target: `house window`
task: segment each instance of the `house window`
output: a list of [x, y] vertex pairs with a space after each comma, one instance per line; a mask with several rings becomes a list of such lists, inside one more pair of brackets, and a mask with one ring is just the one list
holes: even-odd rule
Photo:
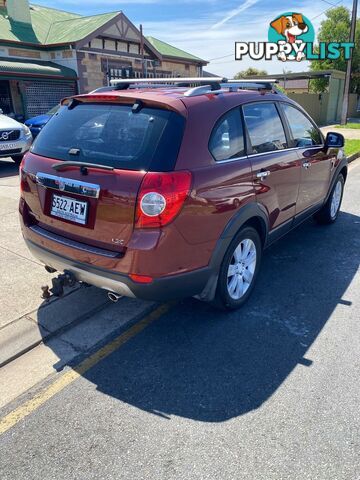
[[185, 70], [188, 71], [190, 70], [190, 66], [189, 65], [185, 65]]
[[106, 45], [106, 41], [103, 37], [102, 42], [102, 48], [105, 49]]

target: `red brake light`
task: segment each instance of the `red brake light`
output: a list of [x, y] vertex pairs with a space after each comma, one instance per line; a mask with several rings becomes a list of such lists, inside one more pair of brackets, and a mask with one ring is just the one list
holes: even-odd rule
[[136, 217], [135, 228], [156, 228], [165, 226], [175, 219], [189, 194], [191, 185], [191, 173], [188, 171], [178, 171], [180, 172], [162, 173], [149, 172], [144, 177], [137, 198]]
[[22, 161], [19, 167], [20, 188], [20, 192], [22, 192], [28, 189], [27, 186], [27, 182], [26, 178], [27, 176], [23, 169], [23, 164]]
[[134, 282], [141, 283], [145, 284], [152, 283], [153, 279], [151, 276], [142, 275], [134, 274], [129, 274], [129, 276]]

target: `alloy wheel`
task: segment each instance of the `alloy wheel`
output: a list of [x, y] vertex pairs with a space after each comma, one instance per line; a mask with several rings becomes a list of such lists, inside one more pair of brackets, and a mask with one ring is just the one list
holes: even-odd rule
[[333, 220], [336, 216], [340, 207], [341, 200], [342, 194], [342, 184], [340, 180], [338, 180], [334, 190], [333, 193], [332, 197], [330, 211], [331, 217]]
[[228, 293], [232, 299], [237, 300], [241, 299], [245, 295], [253, 280], [255, 272], [257, 260], [257, 253], [255, 243], [250, 239], [243, 239], [235, 249], [230, 262], [227, 275], [227, 287]]

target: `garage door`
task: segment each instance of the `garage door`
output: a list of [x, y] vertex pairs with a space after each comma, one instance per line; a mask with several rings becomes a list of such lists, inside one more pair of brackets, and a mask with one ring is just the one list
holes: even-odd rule
[[27, 118], [43, 114], [47, 112], [60, 102], [64, 98], [76, 94], [76, 87], [75, 82], [55, 82], [35, 81], [33, 82], [26, 82], [25, 89], [25, 98], [24, 98], [26, 114]]

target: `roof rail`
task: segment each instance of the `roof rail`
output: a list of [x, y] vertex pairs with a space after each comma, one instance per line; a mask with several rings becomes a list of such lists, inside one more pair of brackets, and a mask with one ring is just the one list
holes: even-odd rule
[[275, 79], [263, 79], [259, 78], [249, 79], [238, 79], [230, 80], [220, 77], [178, 77], [174, 78], [143, 78], [121, 79], [114, 79], [110, 82], [113, 87], [106, 87], [110, 89], [123, 90], [131, 88], [151, 88], [168, 87], [172, 86], [177, 87], [192, 87], [184, 93], [184, 96], [189, 97], [204, 95], [211, 93], [216, 94], [222, 93], [227, 90], [231, 92], [234, 92], [240, 89], [251, 89], [261, 91], [277, 91], [273, 84], [279, 81]]
[[263, 90], [267, 90], [271, 91], [274, 90], [274, 83], [280, 83], [275, 79], [265, 79], [257, 78], [251, 79], [245, 78], [247, 79], [232, 79], [226, 81], [224, 87], [228, 87], [231, 91], [235, 91], [238, 89], [248, 89]]
[[215, 83], [216, 84], [212, 84], [204, 85], [192, 88], [186, 91], [184, 94], [185, 97], [191, 97], [209, 94], [209, 93], [216, 94], [217, 94], [222, 92], [222, 88], [221, 84]]
[[274, 83], [279, 83], [275, 80], [249, 79], [244, 80], [227, 80], [218, 84], [205, 85], [193, 88], [185, 92], [184, 97], [190, 97], [208, 94], [210, 93], [214, 94], [218, 94], [223, 93], [227, 90], [231, 92], [235, 92], [241, 89], [253, 90], [262, 91], [277, 91], [273, 84]]
[[172, 78], [143, 78], [121, 79], [114, 79], [110, 81], [111, 85], [115, 86], [120, 85], [127, 85], [149, 83], [153, 84], [157, 83], [164, 84], [182, 83], [191, 84], [203, 84], [227, 82], [227, 78], [219, 77], [178, 77]]

